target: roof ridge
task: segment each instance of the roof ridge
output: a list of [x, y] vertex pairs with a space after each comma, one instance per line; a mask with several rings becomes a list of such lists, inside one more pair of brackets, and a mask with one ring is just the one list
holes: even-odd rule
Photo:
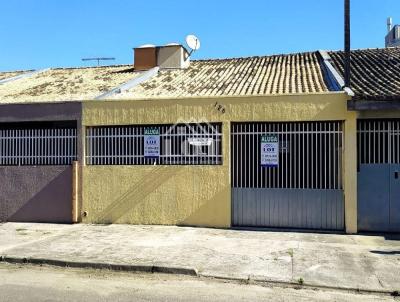
[[[394, 46], [392, 47], [378, 47], [372, 48], [374, 47], [366, 48], [361, 48], [351, 49], [351, 52], [365, 51], [372, 50], [384, 51], [387, 50], [396, 49], [400, 50], [400, 46]], [[344, 52], [344, 51], [340, 49], [338, 50], [325, 50], [329, 53], [336, 52]]]
[[[132, 67], [133, 69], [133, 64], [117, 64], [116, 65], [112, 65], [92, 66], [84, 66], [78, 67], [80, 66], [72, 67], [51, 67], [48, 69], [55, 70], [73, 70], [80, 69], [78, 70], [91, 69], [111, 68], [126, 67]], [[0, 71], [0, 74], [4, 73], [27, 72], [31, 72], [35, 71], [35, 69], [28, 69], [24, 70], [20, 69], [22, 70], [16, 70]], [[36, 70], [41, 70], [42, 69], [38, 69]]]
[[77, 67], [79, 66], [73, 67], [60, 67], [50, 68], [53, 70], [63, 70], [80, 69], [94, 69], [109, 68], [126, 67], [132, 67], [133, 69], [133, 64], [114, 64], [116, 65], [111, 65], [93, 66], [85, 66]]
[[192, 60], [192, 62], [196, 62], [213, 61], [227, 61], [231, 60], [248, 59], [260, 58], [260, 59], [264, 58], [281, 57], [310, 54], [315, 54], [319, 51], [317, 50], [313, 51], [296, 52], [290, 53], [275, 54], [263, 55], [243, 56], [224, 58], [207, 58]]
[[[193, 63], [200, 62], [218, 62], [238, 60], [249, 60], [257, 58], [261, 59], [266, 58], [283, 57], [299, 55], [314, 54], [318, 53], [318, 49], [314, 51], [310, 51], [283, 53], [278, 53], [262, 55], [244, 56], [240, 56], [224, 58], [204, 58], [200, 59], [192, 60]], [[117, 64], [113, 65], [91, 66], [81, 66], [59, 67], [51, 67], [52, 70], [73, 70], [77, 69], [81, 70], [88, 69], [116, 68], [121, 67], [133, 67], [133, 64]], [[382, 51], [396, 49], [400, 50], [400, 46], [393, 46], [395, 47], [379, 48], [380, 47], [372, 48], [360, 48], [350, 50], [353, 52], [373, 50], [378, 50]], [[17, 70], [0, 71], [0, 73], [23, 72], [27, 72], [34, 71], [34, 69], [21, 69]], [[326, 52], [331, 53], [340, 53], [344, 51], [339, 49], [340, 50], [325, 50]]]
[[22, 73], [35, 71], [35, 69], [19, 69], [15, 70], [10, 70], [0, 71], [0, 75], [2, 73], [13, 73], [20, 72]]

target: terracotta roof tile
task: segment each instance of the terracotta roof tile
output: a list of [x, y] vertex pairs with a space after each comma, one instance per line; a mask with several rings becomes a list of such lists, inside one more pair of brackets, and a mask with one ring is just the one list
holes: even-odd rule
[[[130, 99], [167, 97], [174, 98], [202, 96], [244, 96], [328, 92], [329, 88], [322, 67], [322, 60], [317, 52], [308, 52], [292, 54], [241, 58], [202, 60], [192, 61], [188, 69], [161, 70], [156, 76], [125, 92], [118, 94], [112, 97]], [[55, 69], [20, 80], [0, 85], [0, 102], [30, 102], [53, 101], [84, 100], [91, 99], [136, 77], [141, 74], [132, 69], [131, 65], [123, 66], [110, 66], [91, 68], [75, 68]], [[395, 48], [356, 50], [352, 51], [352, 87], [356, 94], [356, 98], [381, 99], [389, 99], [400, 98], [400, 47]], [[329, 52], [334, 66], [343, 77], [343, 51]], [[14, 72], [0, 72], [0, 79], [21, 75], [22, 71]]]
[[134, 72], [132, 66], [109, 66], [107, 67], [73, 68], [63, 68], [53, 69], [25, 78], [10, 82], [0, 85], [0, 103], [27, 102], [43, 102], [60, 101], [89, 100], [122, 84], [140, 74], [139, 72]]
[[24, 73], [28, 72], [30, 71], [9, 71], [5, 72], [0, 72], [0, 80], [4, 80], [5, 79], [14, 77], [20, 75]]
[[316, 52], [296, 54], [224, 59], [192, 61], [189, 68], [182, 70], [161, 70], [158, 75], [143, 83], [125, 92], [119, 94], [114, 98], [128, 98], [181, 97], [206, 96], [262, 95], [325, 92], [329, 91], [324, 79], [321, 67], [321, 60]]
[[[400, 47], [393, 47], [393, 48], [353, 50], [351, 54], [351, 73], [351, 88], [356, 94], [355, 99], [374, 100], [383, 100], [400, 99]], [[336, 70], [343, 76], [344, 72], [343, 65], [344, 52], [340, 51], [329, 52]]]
[[[125, 92], [112, 96], [118, 98], [132, 99], [166, 97], [173, 98], [203, 96], [242, 96], [311, 93], [328, 92], [329, 88], [322, 67], [322, 60], [317, 52], [307, 52], [294, 54], [224, 59], [202, 60], [192, 61], [188, 69], [162, 70], [154, 77]], [[54, 69], [29, 77], [0, 85], [0, 103], [83, 100], [89, 100], [122, 84], [142, 74], [133, 70], [131, 65], [88, 68], [76, 68]], [[352, 51], [352, 88], [355, 92], [358, 99], [383, 100], [400, 99], [400, 47], [394, 48], [358, 50]], [[343, 52], [333, 50], [330, 54], [333, 65], [343, 77]], [[25, 71], [0, 72], [0, 80], [21, 74]]]

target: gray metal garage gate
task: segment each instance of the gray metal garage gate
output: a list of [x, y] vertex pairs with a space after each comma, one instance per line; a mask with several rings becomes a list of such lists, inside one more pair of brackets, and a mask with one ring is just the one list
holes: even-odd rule
[[396, 120], [358, 120], [358, 229], [361, 231], [367, 231], [400, 232], [400, 119]]
[[0, 221], [69, 223], [72, 219], [72, 162], [77, 159], [77, 133], [76, 122], [72, 121], [42, 122], [0, 123]]
[[[233, 123], [231, 127], [231, 172], [232, 194], [232, 226], [273, 227], [336, 230], [344, 230], [344, 200], [342, 184], [342, 143], [343, 139], [342, 122], [333, 121], [328, 122], [270, 123]], [[266, 167], [261, 165], [261, 139], [267, 135], [271, 135], [277, 137], [279, 146], [277, 155], [279, 162], [276, 167]]]

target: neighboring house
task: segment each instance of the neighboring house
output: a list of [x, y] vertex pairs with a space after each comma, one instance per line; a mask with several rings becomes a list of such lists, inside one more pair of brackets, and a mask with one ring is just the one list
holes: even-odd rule
[[388, 18], [387, 20], [387, 24], [388, 32], [385, 38], [385, 46], [388, 47], [393, 47], [400, 46], [400, 25], [392, 25], [392, 18]]
[[105, 223], [162, 224], [220, 227], [273, 227], [353, 232], [360, 231], [400, 231], [400, 129], [400, 48], [358, 50], [352, 51], [352, 90], [343, 88], [343, 52], [319, 52], [227, 59], [186, 61], [186, 49], [178, 45], [157, 48], [151, 47], [135, 49], [135, 65], [82, 68], [51, 69], [38, 72], [0, 73], [0, 220], [25, 221]]

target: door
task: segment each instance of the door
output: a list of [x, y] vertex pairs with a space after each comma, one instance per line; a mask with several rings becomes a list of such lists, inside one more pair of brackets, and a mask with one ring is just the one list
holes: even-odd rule
[[390, 201], [390, 164], [370, 164], [368, 165], [361, 165], [359, 169], [358, 178], [358, 229], [361, 231], [388, 231], [389, 227]]
[[399, 120], [358, 120], [358, 227], [359, 231], [386, 232], [400, 232], [400, 157], [399, 150], [400, 142], [399, 137], [400, 131], [400, 124]]
[[344, 201], [342, 185], [342, 122], [303, 122], [301, 123], [233, 123], [231, 128], [232, 226], [272, 227], [326, 230], [344, 230]]

